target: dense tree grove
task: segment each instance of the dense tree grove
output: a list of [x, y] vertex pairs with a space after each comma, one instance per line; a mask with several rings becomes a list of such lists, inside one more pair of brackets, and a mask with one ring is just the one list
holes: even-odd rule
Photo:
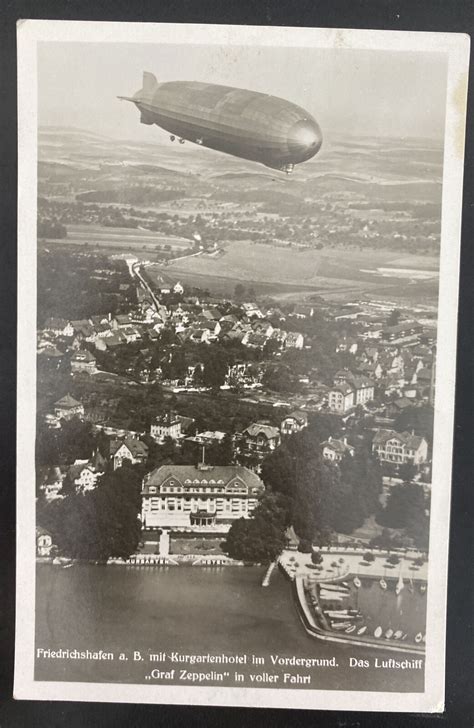
[[56, 500], [49, 503], [38, 502], [37, 522], [51, 534], [60, 554], [72, 558], [105, 561], [111, 556], [126, 558], [136, 551], [140, 539], [141, 525], [138, 518], [141, 505], [141, 479], [139, 473], [132, 467], [125, 465], [114, 472], [104, 475], [96, 489], [84, 494], [72, 494], [63, 500]]
[[109, 312], [114, 315], [128, 309], [131, 303], [136, 303], [136, 294], [135, 287], [131, 286], [125, 291], [120, 291], [120, 284], [130, 284], [130, 278], [125, 260], [112, 260], [105, 257], [82, 254], [73, 255], [68, 251], [55, 250], [54, 254], [43, 251], [38, 255], [37, 264], [38, 295], [37, 308], [38, 328], [42, 327], [47, 318], [57, 316], [60, 310], [62, 318], [75, 320], [88, 318], [93, 315]]
[[414, 430], [416, 434], [427, 437], [428, 442], [432, 443], [433, 439], [433, 433], [434, 411], [433, 407], [426, 405], [418, 406], [408, 407], [402, 411], [395, 421], [394, 425], [394, 429], [399, 432]]
[[96, 441], [91, 424], [76, 417], [69, 420], [63, 420], [59, 429], [48, 429], [40, 424], [37, 428], [36, 449], [36, 459], [37, 465], [48, 465], [52, 463], [65, 464], [73, 463], [77, 459], [87, 459], [91, 457]]
[[[300, 538], [311, 543], [322, 545], [329, 543], [332, 532], [350, 533], [362, 525], [366, 517], [376, 511], [382, 486], [382, 475], [380, 467], [364, 447], [353, 456], [348, 455], [339, 466], [322, 458], [319, 443], [326, 438], [330, 431], [330, 417], [319, 416], [303, 431], [286, 438], [280, 447], [265, 458], [262, 465], [262, 476], [268, 493], [279, 497], [278, 506], [286, 515], [277, 522], [292, 525]], [[237, 552], [239, 543], [243, 542], [248, 551], [254, 541], [252, 520], [246, 525], [232, 526], [227, 541], [227, 547]], [[267, 511], [272, 509], [273, 503], [270, 499], [267, 503]]]
[[232, 558], [248, 562], [271, 563], [279, 554], [286, 544], [285, 530], [289, 524], [288, 517], [288, 505], [284, 496], [272, 493], [265, 493], [250, 519], [241, 518], [234, 522], [223, 545], [223, 550]]
[[380, 524], [389, 528], [405, 530], [406, 535], [410, 537], [419, 548], [427, 548], [429, 540], [429, 501], [421, 485], [411, 482], [406, 482], [391, 487], [385, 508], [378, 514], [377, 519]]

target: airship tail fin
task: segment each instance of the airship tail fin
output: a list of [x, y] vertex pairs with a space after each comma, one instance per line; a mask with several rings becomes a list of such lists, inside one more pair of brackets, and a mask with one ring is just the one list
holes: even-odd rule
[[153, 92], [158, 84], [157, 80], [154, 74], [145, 71], [143, 74], [143, 86], [142, 91], [146, 93]]

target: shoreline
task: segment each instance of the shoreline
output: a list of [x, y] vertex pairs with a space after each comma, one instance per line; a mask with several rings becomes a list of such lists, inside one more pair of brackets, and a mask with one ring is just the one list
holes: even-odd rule
[[304, 577], [298, 576], [293, 580], [292, 588], [298, 614], [303, 625], [308, 635], [319, 640], [327, 642], [357, 647], [371, 648], [405, 654], [425, 655], [425, 650], [424, 646], [400, 644], [391, 643], [386, 639], [380, 642], [371, 637], [354, 637], [351, 635], [339, 635], [317, 624], [316, 620], [313, 616], [307, 602], [304, 581]]

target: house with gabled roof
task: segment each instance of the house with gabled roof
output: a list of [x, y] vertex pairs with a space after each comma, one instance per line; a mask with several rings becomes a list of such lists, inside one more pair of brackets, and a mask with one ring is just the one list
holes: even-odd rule
[[299, 432], [308, 426], [308, 414], [301, 410], [296, 410], [285, 416], [285, 417], [280, 424], [280, 431], [282, 435], [290, 435]]
[[84, 417], [84, 408], [81, 402], [75, 399], [68, 393], [66, 395], [54, 403], [54, 410], [55, 416], [59, 419], [70, 419], [76, 416], [80, 417]]
[[93, 374], [97, 371], [95, 358], [90, 351], [78, 349], [71, 358], [70, 363], [72, 373], [85, 372], [89, 374]]
[[331, 411], [341, 414], [343, 414], [347, 412], [355, 406], [354, 395], [354, 391], [352, 387], [346, 383], [342, 383], [332, 387], [328, 393], [328, 406]]
[[339, 439], [329, 436], [328, 439], [320, 444], [322, 451], [323, 458], [332, 462], [339, 462], [347, 455], [354, 456], [354, 447], [348, 444], [346, 437]]
[[300, 350], [304, 347], [304, 338], [302, 334], [298, 332], [293, 332], [288, 332], [284, 342], [285, 348], [292, 348]]
[[398, 432], [394, 430], [380, 429], [375, 432], [372, 444], [372, 451], [378, 458], [382, 462], [390, 463], [398, 465], [407, 463], [411, 463], [416, 466], [420, 466], [426, 462], [428, 458], [428, 442], [424, 437], [416, 435], [412, 432]]
[[247, 302], [242, 304], [242, 309], [247, 317], [251, 318], [255, 317], [262, 318], [265, 316], [264, 315], [256, 303], [251, 302]]
[[93, 490], [96, 486], [99, 478], [105, 473], [106, 461], [99, 453], [95, 453], [93, 457], [89, 460], [77, 459], [68, 469], [67, 475], [77, 493], [82, 495], [89, 491]]
[[309, 304], [297, 304], [293, 311], [290, 315], [300, 319], [303, 319], [314, 316], [314, 307]]
[[51, 317], [46, 320], [42, 330], [47, 331], [52, 333], [57, 336], [61, 336], [70, 337], [74, 335], [74, 330], [70, 321], [60, 318]]
[[109, 451], [113, 464], [113, 469], [115, 470], [123, 465], [124, 460], [128, 460], [133, 464], [145, 463], [148, 457], [148, 449], [147, 445], [138, 439], [128, 437], [123, 439], [115, 439], [110, 442]]
[[235, 439], [236, 449], [244, 458], [254, 458], [258, 461], [262, 460], [268, 453], [273, 451], [280, 445], [281, 439], [279, 428], [273, 426], [265, 421], [251, 423], [240, 435], [237, 435]]

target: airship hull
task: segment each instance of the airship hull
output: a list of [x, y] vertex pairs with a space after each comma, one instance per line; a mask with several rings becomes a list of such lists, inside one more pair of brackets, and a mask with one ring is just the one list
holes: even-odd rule
[[304, 109], [281, 98], [243, 89], [220, 85], [181, 81], [158, 83], [152, 74], [145, 73], [143, 88], [131, 99], [141, 111], [141, 122], [147, 124], [156, 124], [175, 137], [197, 143], [215, 150], [264, 164], [273, 168], [291, 171], [294, 165], [312, 158], [320, 149], [322, 142], [321, 131], [315, 119]]

